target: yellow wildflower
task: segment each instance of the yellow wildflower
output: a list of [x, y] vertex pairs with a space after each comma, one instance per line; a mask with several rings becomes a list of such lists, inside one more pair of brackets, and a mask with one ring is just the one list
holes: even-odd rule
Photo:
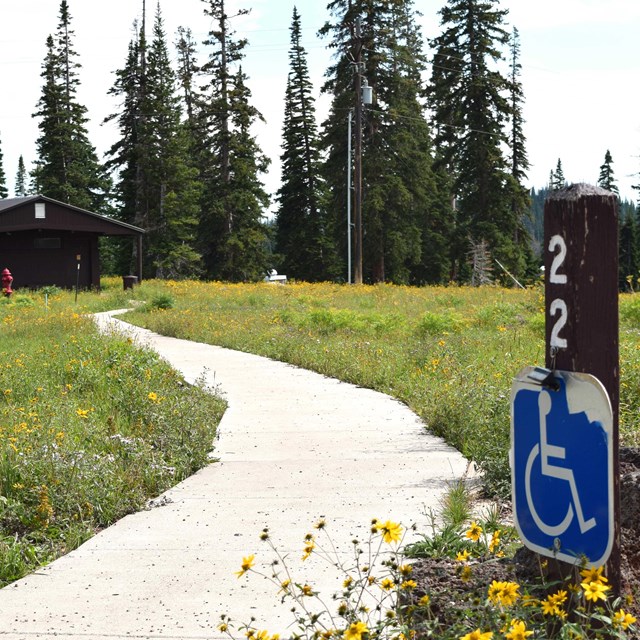
[[465, 566], [461, 569], [460, 574], [460, 579], [464, 582], [468, 582], [471, 578], [473, 574], [471, 567], [467, 566]]
[[421, 606], [428, 606], [430, 603], [430, 597], [428, 594], [423, 596], [418, 600], [418, 605]]
[[618, 626], [625, 630], [631, 625], [635, 623], [637, 620], [634, 616], [629, 613], [626, 613], [623, 609], [619, 609], [613, 616], [613, 620], [614, 626]]
[[520, 596], [519, 591], [519, 585], [514, 582], [505, 582], [503, 587], [502, 602], [505, 606], [513, 606]]
[[401, 538], [402, 534], [402, 528], [400, 524], [388, 520], [383, 524], [378, 524], [378, 530], [382, 531], [384, 543], [385, 542], [389, 544], [393, 542], [399, 542]]
[[344, 631], [343, 638], [345, 640], [362, 640], [362, 635], [369, 632], [367, 625], [361, 621], [353, 623]]
[[286, 592], [287, 592], [289, 587], [291, 583], [291, 580], [287, 579], [283, 580], [280, 585], [281, 591]]
[[315, 547], [315, 542], [311, 539], [306, 541], [306, 543], [304, 547], [304, 552], [302, 558], [303, 561], [309, 558]]
[[488, 591], [488, 598], [492, 603], [507, 606], [513, 606], [519, 597], [519, 584], [512, 582], [499, 582], [494, 580], [491, 584]]
[[589, 582], [582, 582], [581, 586], [583, 589], [586, 600], [594, 602], [601, 600], [606, 601], [607, 597], [605, 592], [611, 588], [599, 581], [593, 581]]
[[497, 530], [493, 532], [491, 540], [489, 544], [489, 551], [493, 553], [495, 552], [500, 543], [500, 530]]
[[250, 570], [254, 563], [255, 555], [251, 555], [243, 558], [241, 566], [241, 571], [235, 572], [238, 577], [240, 577]]
[[557, 606], [551, 600], [549, 596], [540, 602], [543, 615], [556, 615], [559, 610]]
[[413, 570], [413, 566], [409, 564], [404, 564], [399, 567], [398, 571], [399, 571], [401, 575], [405, 576], [405, 577], [411, 574]]
[[396, 586], [395, 585], [394, 581], [390, 578], [385, 578], [381, 581], [380, 585], [382, 589], [387, 591], [392, 589]]
[[417, 588], [417, 584], [415, 580], [407, 580], [403, 582], [402, 583], [400, 587], [400, 588], [404, 590], [411, 590]]
[[568, 595], [566, 590], [559, 590], [554, 594], [548, 596], [550, 602], [559, 607], [565, 603], [567, 599]]
[[524, 622], [517, 620], [512, 620], [510, 630], [505, 636], [509, 640], [526, 640], [527, 637], [533, 634], [534, 632], [526, 630], [526, 626]]
[[90, 410], [78, 409], [77, 408], [76, 413], [80, 418], [87, 418]]
[[493, 637], [493, 633], [489, 631], [487, 632], [481, 632], [480, 629], [476, 629], [476, 630], [465, 635], [460, 637], [460, 640], [489, 640]]
[[305, 596], [313, 596], [313, 590], [311, 586], [307, 584], [306, 584], [301, 587], [302, 594]]
[[591, 582], [596, 582], [607, 583], [608, 580], [603, 574], [604, 567], [602, 565], [601, 567], [584, 569], [579, 572], [582, 577], [584, 582], [588, 583]]
[[471, 541], [477, 542], [482, 534], [483, 530], [482, 527], [475, 522], [472, 522], [469, 528], [465, 534], [467, 538], [473, 540]]
[[470, 555], [469, 551], [465, 549], [457, 554], [455, 560], [458, 562], [465, 562], [469, 559]]

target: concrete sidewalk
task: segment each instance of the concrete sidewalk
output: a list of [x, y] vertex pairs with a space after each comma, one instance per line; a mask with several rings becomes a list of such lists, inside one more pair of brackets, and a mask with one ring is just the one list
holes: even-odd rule
[[191, 382], [204, 373], [208, 384], [219, 389], [230, 405], [220, 425], [214, 453], [220, 459], [164, 494], [161, 506], [126, 517], [63, 558], [0, 591], [0, 637], [13, 640], [93, 638], [221, 638], [218, 626], [221, 612], [245, 622], [254, 615], [256, 627], [287, 636], [292, 619], [291, 603], [281, 604], [274, 584], [253, 574], [236, 578], [243, 556], [256, 554], [256, 567], [270, 574], [273, 555], [259, 536], [265, 525], [281, 553], [288, 554], [297, 581], [308, 582], [328, 600], [345, 577], [313, 557], [301, 563], [305, 535], [322, 515], [326, 518], [328, 532], [345, 560], [350, 555], [353, 538], [368, 539], [371, 517], [418, 525], [418, 532], [428, 532], [428, 508], [436, 509], [448, 483], [465, 475], [468, 461], [441, 440], [427, 434], [419, 419], [405, 406], [387, 396], [268, 359], [226, 349], [161, 336], [112, 319], [109, 314], [98, 314], [97, 321], [107, 331], [110, 327], [130, 333], [137, 342], [151, 346]]

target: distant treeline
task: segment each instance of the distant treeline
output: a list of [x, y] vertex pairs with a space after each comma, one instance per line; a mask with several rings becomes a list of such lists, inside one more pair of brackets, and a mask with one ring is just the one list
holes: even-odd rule
[[[76, 51], [69, 1], [61, 0], [58, 25], [46, 42], [40, 98], [34, 110], [39, 129], [36, 158], [28, 168], [20, 156], [15, 195], [40, 194], [144, 228], [143, 276], [161, 278], [199, 278], [232, 281], [259, 280], [273, 268], [295, 279], [345, 281], [352, 272], [354, 281], [421, 284], [509, 279], [497, 263], [523, 282], [534, 281], [539, 275], [539, 191], [531, 194], [524, 185], [529, 167], [521, 112], [526, 97], [521, 83], [520, 38], [497, 0], [442, 0], [439, 35], [424, 42], [414, 1], [332, 0], [327, 4], [327, 19], [319, 34], [335, 54], [320, 87], [331, 100], [327, 118], [318, 123], [302, 33], [303, 16], [293, 8], [282, 120], [282, 179], [273, 201], [261, 180], [269, 164], [254, 134], [254, 124], [263, 118], [254, 105], [242, 64], [249, 42], [234, 33], [234, 20], [250, 8], [228, 13], [228, 0], [204, 0], [202, 21], [210, 30], [204, 42], [196, 42], [187, 25], [168, 38], [159, 2], [152, 20], [143, 14], [134, 24], [133, 35], [112, 86], [104, 88], [119, 106], [106, 120], [115, 124], [118, 133], [104, 160], [98, 158], [87, 131], [88, 111], [78, 100], [82, 66]], [[632, 203], [622, 203], [621, 277], [638, 276], [637, 215]], [[136, 246], [108, 238], [101, 248], [104, 272], [128, 273], [137, 261]], [[598, 185], [614, 190], [612, 159], [607, 150]], [[563, 182], [560, 160], [549, 181], [552, 188]], [[8, 195], [0, 151], [0, 197]], [[353, 226], [347, 226], [348, 201], [353, 204]], [[265, 216], [272, 204], [275, 215], [270, 222]]]

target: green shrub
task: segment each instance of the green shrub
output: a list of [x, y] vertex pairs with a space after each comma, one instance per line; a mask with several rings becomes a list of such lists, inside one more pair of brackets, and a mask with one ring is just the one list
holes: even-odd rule
[[175, 299], [170, 295], [165, 293], [161, 293], [154, 296], [151, 301], [149, 305], [151, 309], [161, 310], [165, 310], [172, 309], [175, 304]]
[[467, 323], [462, 316], [453, 312], [448, 311], [441, 313], [425, 312], [418, 321], [416, 331], [420, 336], [436, 335], [448, 333], [455, 333], [461, 331]]

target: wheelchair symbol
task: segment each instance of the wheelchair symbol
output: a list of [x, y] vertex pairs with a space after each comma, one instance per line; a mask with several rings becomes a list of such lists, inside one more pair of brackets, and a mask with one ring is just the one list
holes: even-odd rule
[[[541, 531], [550, 536], [561, 536], [569, 527], [576, 516], [582, 534], [596, 526], [596, 518], [585, 519], [573, 471], [571, 469], [555, 465], [550, 462], [551, 457], [563, 461], [566, 457], [566, 451], [564, 447], [557, 446], [549, 443], [547, 435], [547, 417], [550, 413], [552, 404], [549, 392], [545, 389], [540, 392], [538, 398], [540, 442], [535, 444], [529, 454], [525, 469], [524, 486], [527, 503], [533, 520]], [[565, 517], [557, 524], [551, 524], [545, 523], [536, 511], [531, 489], [531, 475], [538, 458], [540, 459], [539, 466], [539, 473], [543, 476], [554, 478], [568, 482], [570, 487], [571, 496]]]

